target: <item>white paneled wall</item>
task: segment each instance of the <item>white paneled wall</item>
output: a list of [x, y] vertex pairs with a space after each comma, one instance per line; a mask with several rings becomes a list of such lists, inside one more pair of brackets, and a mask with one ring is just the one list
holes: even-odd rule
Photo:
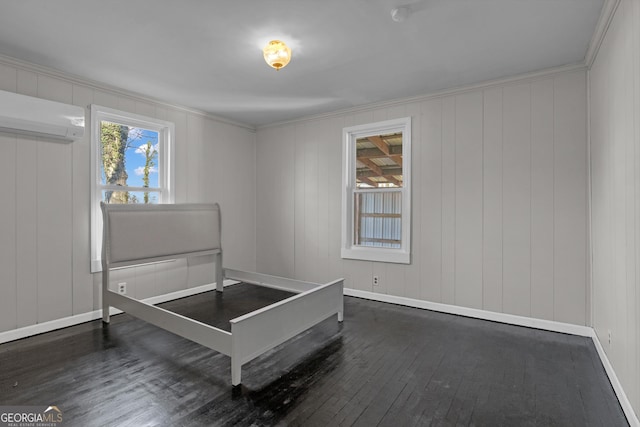
[[636, 414], [640, 416], [640, 232], [640, 0], [621, 0], [589, 73], [590, 93], [592, 216], [591, 238], [592, 242], [593, 326]]
[[503, 219], [502, 223], [503, 235], [503, 287], [502, 291], [503, 311], [507, 313], [525, 316], [531, 315], [531, 215], [532, 211], [531, 200], [531, 116], [531, 84], [519, 84], [503, 88], [503, 160], [502, 201]]
[[503, 177], [503, 99], [502, 88], [492, 88], [484, 91], [484, 99], [483, 112], [484, 116], [483, 127], [483, 253], [483, 308], [490, 311], [502, 312], [503, 302], [502, 294], [503, 290], [503, 191], [502, 181]]
[[[0, 270], [0, 332], [88, 312], [99, 308], [99, 290], [101, 275], [89, 273], [90, 241], [90, 130], [86, 129], [84, 138], [70, 144], [50, 142], [43, 139], [0, 133]], [[0, 60], [0, 89], [86, 107], [93, 103], [126, 111], [173, 121], [176, 126], [176, 202], [220, 202], [223, 214], [223, 242], [225, 246], [225, 264], [251, 270], [255, 269], [255, 132], [242, 127], [222, 122], [196, 113], [97, 87], [20, 63]], [[213, 282], [213, 267], [209, 258], [184, 262], [170, 262], [118, 271], [112, 275], [114, 281], [128, 281], [128, 293], [139, 298], [154, 296]]]
[[483, 92], [475, 91], [455, 97], [455, 169], [455, 238], [454, 243], [455, 253], [454, 264], [466, 268], [456, 269], [454, 303], [468, 307], [482, 308], [483, 295], [482, 282], [483, 261], [481, 256], [483, 249], [483, 146]]
[[[573, 71], [394, 105], [259, 129], [257, 136], [257, 198], [256, 211], [257, 266], [259, 271], [317, 281], [345, 277], [350, 288], [583, 325], [587, 323], [587, 127], [586, 72]], [[412, 264], [402, 265], [340, 259], [341, 159], [342, 127], [412, 115], [413, 121]], [[372, 275], [380, 276], [380, 285], [373, 288]]]

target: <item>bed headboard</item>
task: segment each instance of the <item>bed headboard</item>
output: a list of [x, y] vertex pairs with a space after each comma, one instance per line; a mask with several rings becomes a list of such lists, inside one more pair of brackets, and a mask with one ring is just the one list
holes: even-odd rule
[[139, 205], [109, 204], [101, 203], [103, 219], [102, 265], [104, 269], [170, 259], [221, 253], [221, 216], [218, 204], [143, 204]]

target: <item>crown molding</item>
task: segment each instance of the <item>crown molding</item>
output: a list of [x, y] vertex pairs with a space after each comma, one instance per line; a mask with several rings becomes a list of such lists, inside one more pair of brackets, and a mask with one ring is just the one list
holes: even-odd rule
[[65, 72], [0, 54], [0, 64], [1, 64], [32, 72], [65, 81], [69, 83], [85, 86], [96, 89], [106, 91], [130, 98], [138, 101], [151, 103], [179, 111], [204, 117], [211, 120], [221, 123], [236, 126], [254, 132], [256, 131], [255, 126], [214, 115], [210, 113], [181, 105], [171, 103], [155, 98], [151, 97], [93, 80], [85, 78]]
[[560, 74], [578, 71], [586, 71], [587, 68], [583, 62], [571, 64], [530, 72], [508, 77], [490, 80], [478, 83], [451, 88], [426, 94], [384, 101], [327, 112], [274, 123], [256, 126], [256, 130], [264, 129], [286, 125], [311, 121], [338, 117], [347, 114], [354, 114], [382, 108], [386, 108], [408, 103], [423, 102], [431, 99], [461, 94], [482, 89], [487, 89], [492, 87], [525, 82], [529, 82], [546, 78]]
[[617, 8], [621, 0], [605, 0], [594, 35], [592, 38], [584, 61], [577, 63], [560, 66], [472, 84], [455, 87], [420, 95], [371, 103], [303, 117], [256, 126], [228, 119], [203, 111], [180, 105], [170, 103], [103, 83], [77, 76], [64, 72], [0, 54], [0, 63], [60, 79], [74, 84], [78, 84], [112, 92], [124, 96], [145, 102], [149, 102], [166, 107], [192, 114], [198, 115], [222, 123], [237, 126], [253, 132], [263, 129], [291, 124], [338, 117], [347, 114], [352, 114], [409, 103], [420, 102], [436, 98], [460, 94], [467, 92], [515, 83], [537, 80], [559, 74], [570, 72], [586, 70], [591, 66]]
[[603, 6], [593, 35], [590, 41], [588, 49], [584, 59], [585, 66], [589, 69], [591, 68], [604, 39], [607, 33], [609, 27], [621, 0], [605, 0], [605, 4]]

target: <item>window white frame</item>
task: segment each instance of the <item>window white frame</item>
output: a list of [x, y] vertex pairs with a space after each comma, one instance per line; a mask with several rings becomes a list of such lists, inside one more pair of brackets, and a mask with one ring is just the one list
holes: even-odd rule
[[[100, 122], [108, 121], [133, 127], [137, 127], [158, 132], [158, 141], [160, 155], [158, 159], [158, 183], [160, 190], [158, 203], [174, 203], [175, 196], [174, 192], [175, 186], [174, 162], [175, 149], [174, 144], [175, 126], [172, 122], [121, 111], [114, 109], [97, 105], [91, 105], [91, 199], [91, 273], [102, 271], [101, 260], [102, 230], [102, 216], [100, 205], [102, 190], [105, 186], [101, 182], [101, 174], [100, 155], [101, 149]], [[135, 187], [129, 187], [135, 191], [144, 191]]]
[[[342, 212], [342, 239], [341, 254], [342, 258], [383, 262], [410, 264], [411, 234], [411, 117], [404, 118], [396, 119], [343, 128]], [[359, 191], [356, 188], [356, 141], [360, 138], [387, 134], [402, 133], [402, 147], [403, 186], [398, 188], [365, 191], [393, 191], [402, 193], [401, 232], [401, 247], [397, 249], [373, 247], [354, 245], [354, 194]]]

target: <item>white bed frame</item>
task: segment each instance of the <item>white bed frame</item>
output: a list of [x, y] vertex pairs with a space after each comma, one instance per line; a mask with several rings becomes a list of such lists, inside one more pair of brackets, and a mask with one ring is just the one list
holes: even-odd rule
[[[231, 357], [232, 386], [241, 384], [241, 369], [242, 365], [318, 323], [336, 314], [339, 322], [343, 322], [343, 279], [321, 284], [223, 268], [222, 263], [221, 232], [221, 216], [218, 204], [132, 205], [113, 205], [101, 203], [103, 219], [102, 272], [102, 304], [103, 322], [109, 323], [109, 307], [113, 306], [138, 318]], [[214, 254], [216, 290], [222, 292], [224, 278], [280, 289], [296, 293], [296, 295], [231, 320], [231, 333], [115, 292], [109, 289], [109, 273], [111, 269], [165, 260], [194, 257]]]

